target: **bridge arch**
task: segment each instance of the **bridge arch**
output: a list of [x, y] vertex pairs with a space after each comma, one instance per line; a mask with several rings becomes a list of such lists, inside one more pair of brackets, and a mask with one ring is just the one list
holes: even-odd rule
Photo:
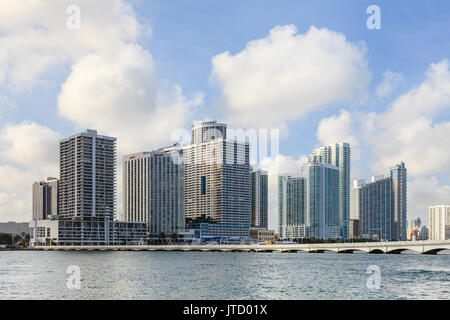
[[384, 254], [385, 252], [381, 249], [373, 249], [369, 251], [369, 254]]
[[353, 253], [355, 252], [368, 253], [368, 251], [363, 249], [357, 248], [359, 249], [353, 248], [349, 249], [343, 249], [338, 251], [338, 253]]
[[435, 255], [436, 254], [441, 251], [448, 250], [450, 249], [440, 248], [434, 248], [436, 249], [427, 250], [429, 251], [424, 251], [423, 254]]
[[332, 248], [321, 248], [319, 249], [311, 249], [310, 248], [309, 253], [322, 253], [329, 252], [338, 253], [338, 249]]
[[390, 250], [388, 249], [386, 253], [389, 254], [400, 254], [405, 251], [412, 251], [416, 253], [420, 253], [419, 251], [414, 248], [394, 248], [396, 249], [392, 249]]

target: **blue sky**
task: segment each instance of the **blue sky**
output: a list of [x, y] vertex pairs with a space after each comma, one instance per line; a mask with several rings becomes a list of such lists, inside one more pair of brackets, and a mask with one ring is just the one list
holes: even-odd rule
[[[142, 70], [150, 72], [134, 77], [133, 84], [151, 90], [157, 81], [158, 90], [171, 91], [175, 84], [183, 93], [169, 93], [165, 97], [174, 111], [183, 110], [173, 125], [189, 129], [191, 121], [214, 117], [220, 120], [239, 119], [229, 101], [240, 95], [226, 91], [235, 89], [232, 82], [240, 79], [240, 75], [220, 69], [225, 60], [213, 65], [213, 58], [227, 52], [235, 72], [239, 70], [238, 54], [245, 53], [248, 42], [266, 38], [276, 26], [296, 26], [296, 31], [287, 38], [297, 43], [292, 55], [302, 55], [302, 45], [296, 37], [307, 34], [312, 26], [324, 30], [345, 36], [343, 47], [335, 48], [362, 54], [362, 58], [355, 58], [348, 66], [364, 61], [364, 66], [351, 70], [351, 74], [370, 74], [357, 97], [334, 98], [312, 105], [307, 112], [293, 113], [291, 118], [271, 124], [273, 128], [279, 124], [284, 132], [280, 144], [282, 170], [292, 170], [302, 156], [336, 136], [336, 143], [343, 137], [356, 141], [353, 178], [368, 178], [372, 175], [386, 173], [388, 166], [404, 160], [410, 171], [410, 214], [425, 218], [428, 205], [450, 201], [449, 150], [440, 158], [441, 162], [435, 163], [440, 156], [432, 153], [450, 145], [444, 140], [435, 139], [449, 132], [450, 105], [446, 59], [450, 59], [450, 3], [446, 1], [260, 1], [166, 1], [116, 0], [109, 3], [105, 1], [89, 5], [83, 1], [71, 1], [80, 6], [84, 25], [80, 30], [66, 34], [60, 30], [52, 30], [67, 18], [64, 5], [52, 11], [35, 7], [36, 17], [29, 16], [25, 9], [13, 3], [8, 10], [16, 10], [17, 21], [4, 16], [0, 25], [0, 40], [5, 43], [9, 53], [0, 58], [0, 70], [7, 74], [0, 83], [0, 141], [4, 144], [0, 166], [6, 172], [18, 172], [17, 183], [22, 188], [12, 188], [1, 184], [0, 221], [26, 217], [30, 208], [27, 179], [41, 179], [40, 175], [56, 175], [30, 168], [31, 162], [13, 160], [22, 147], [29, 149], [29, 145], [15, 142], [12, 132], [22, 133], [24, 122], [35, 124], [39, 133], [49, 128], [50, 135], [68, 136], [83, 128], [95, 126], [101, 133], [121, 135], [111, 124], [93, 120], [99, 113], [90, 113], [96, 104], [88, 107], [96, 95], [106, 95], [104, 86], [84, 88], [81, 78], [91, 85], [96, 78], [107, 77], [105, 83], [128, 72], [128, 64], [109, 75], [95, 73], [97, 64], [109, 63], [108, 58], [117, 59], [114, 45], [134, 44], [143, 49], [129, 54], [143, 59]], [[30, 59], [30, 68], [47, 57], [50, 63], [38, 70], [28, 90], [16, 90], [11, 85], [12, 79], [23, 79], [14, 52], [21, 52], [20, 62]], [[368, 6], [374, 4], [381, 8], [381, 30], [369, 30], [366, 25]], [[162, 133], [129, 147], [150, 149], [170, 142]], [[265, 120], [229, 123], [229, 127], [265, 128], [270, 123]], [[129, 22], [117, 21], [125, 16], [133, 18], [140, 27], [150, 28], [152, 33], [128, 31]], [[135, 101], [124, 94], [106, 100], [118, 105], [122, 111]], [[27, 37], [27, 31], [40, 29], [48, 31], [48, 42]], [[394, 80], [388, 83], [387, 93], [378, 96], [377, 91], [387, 72], [393, 74]], [[112, 3], [130, 5], [130, 10], [118, 9], [110, 15], [100, 13]], [[264, 55], [259, 58], [261, 68], [282, 63]], [[317, 83], [307, 84], [320, 91], [320, 85], [329, 70], [320, 70], [320, 60], [315, 71], [322, 73]], [[91, 37], [100, 44], [78, 39], [68, 42], [75, 33]], [[406, 135], [398, 147], [389, 137], [396, 134]], [[414, 164], [415, 157], [423, 146], [431, 149]], [[420, 101], [412, 113], [408, 108], [407, 98]], [[204, 94], [202, 103], [191, 102], [200, 91]], [[439, 64], [432, 76], [426, 76], [431, 64]], [[273, 112], [273, 104], [261, 108], [260, 113]], [[78, 106], [66, 101], [75, 97], [80, 97]], [[396, 121], [404, 111], [408, 123]], [[302, 109], [305, 102], [300, 96], [297, 109]], [[212, 75], [216, 70], [221, 80], [215, 82]], [[407, 126], [417, 121], [417, 132]], [[299, 73], [302, 67], [293, 65], [293, 72]], [[98, 56], [91, 61], [85, 58], [93, 53]], [[149, 130], [144, 134], [151, 136], [159, 129]], [[179, 97], [183, 106], [173, 106]], [[163, 108], [157, 100], [152, 108]], [[339, 75], [329, 74], [337, 79], [335, 84], [339, 84]], [[170, 136], [172, 127], [168, 126], [166, 137]], [[9, 36], [24, 42], [6, 40]], [[298, 94], [291, 99], [294, 108]], [[121, 63], [110, 63], [110, 70]], [[157, 120], [157, 115], [153, 113], [148, 116]], [[362, 134], [360, 130], [375, 127]], [[121, 141], [130, 141], [131, 137], [124, 137]], [[428, 98], [432, 101], [429, 110], [427, 104]], [[102, 17], [94, 22], [88, 19]], [[427, 87], [418, 93], [420, 86]], [[123, 130], [129, 131], [125, 124]]]

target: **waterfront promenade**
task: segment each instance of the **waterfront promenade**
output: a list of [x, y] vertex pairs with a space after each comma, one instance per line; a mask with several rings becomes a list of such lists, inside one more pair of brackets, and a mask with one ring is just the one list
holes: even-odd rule
[[436, 254], [443, 250], [450, 250], [450, 240], [440, 241], [427, 240], [425, 241], [413, 241], [379, 242], [349, 243], [305, 244], [287, 244], [265, 245], [139, 245], [117, 246], [112, 245], [108, 246], [37, 246], [33, 250], [56, 251], [180, 251], [187, 252], [191, 251], [204, 252], [293, 252], [322, 253], [328, 251], [339, 253], [346, 253], [363, 252], [371, 254], [399, 254], [404, 251], [409, 250], [422, 254]]

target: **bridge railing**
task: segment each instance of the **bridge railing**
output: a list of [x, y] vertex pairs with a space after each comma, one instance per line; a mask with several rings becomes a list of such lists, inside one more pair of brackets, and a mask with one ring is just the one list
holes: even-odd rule
[[[134, 249], [132, 248], [141, 249], [147, 247], [155, 249], [186, 249], [190, 250], [195, 249], [210, 249], [212, 250], [216, 248], [236, 249], [264, 249], [269, 250], [272, 248], [277, 249], [281, 249], [310, 248], [348, 248], [371, 247], [400, 247], [402, 246], [407, 247], [425, 245], [450, 245], [450, 240], [424, 240], [420, 241], [404, 241], [382, 242], [364, 242], [344, 243], [331, 243], [299, 244], [289, 244], [267, 245], [255, 244], [247, 245], [243, 244], [225, 245], [152, 245], [148, 246], [144, 245], [134, 246], [86, 246], [83, 248], [125, 248]], [[73, 246], [51, 246], [54, 248], [73, 248]], [[39, 246], [35, 248], [40, 248]]]

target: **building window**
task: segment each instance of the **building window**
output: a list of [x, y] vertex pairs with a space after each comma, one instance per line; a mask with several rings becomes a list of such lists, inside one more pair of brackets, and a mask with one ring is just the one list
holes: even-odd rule
[[202, 176], [201, 179], [201, 195], [205, 195], [206, 193], [206, 176]]

